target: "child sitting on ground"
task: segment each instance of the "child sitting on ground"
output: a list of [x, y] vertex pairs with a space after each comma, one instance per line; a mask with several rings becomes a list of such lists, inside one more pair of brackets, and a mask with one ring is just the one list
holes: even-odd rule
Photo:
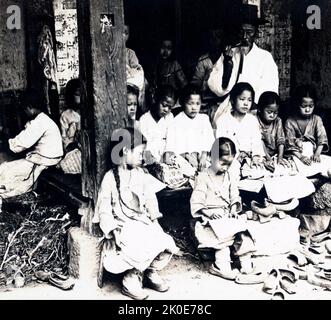
[[146, 141], [139, 131], [132, 128], [126, 128], [115, 131], [113, 141], [118, 141], [119, 136], [123, 138], [121, 142], [113, 146], [111, 154], [112, 170], [106, 173], [103, 179], [98, 196], [93, 222], [98, 223], [104, 235], [106, 241], [103, 247], [101, 262], [103, 266], [107, 271], [115, 274], [124, 273], [122, 284], [122, 293], [134, 299], [146, 299], [148, 295], [143, 288], [143, 279], [146, 286], [160, 292], [168, 291], [169, 287], [164, 279], [157, 272], [164, 268], [170, 260], [173, 253], [177, 253], [177, 248], [172, 238], [164, 232], [157, 220], [163, 215], [159, 212], [157, 199], [155, 193], [163, 189], [164, 185], [143, 170], [143, 156], [146, 145]]
[[[195, 236], [199, 243], [198, 248], [211, 248], [215, 249], [215, 262], [210, 268], [210, 273], [227, 279], [234, 280], [238, 273], [237, 269], [232, 270], [231, 265], [230, 248], [234, 243], [236, 234], [245, 230], [238, 216], [241, 211], [241, 201], [237, 184], [237, 178], [229, 168], [235, 159], [236, 149], [234, 142], [227, 138], [223, 137], [215, 140], [211, 150], [211, 166], [207, 169], [199, 174], [196, 180], [190, 202], [191, 206], [191, 213], [194, 219], [194, 230]], [[251, 264], [249, 252], [241, 252], [240, 257], [242, 264], [242, 272], [250, 272]], [[223, 232], [218, 232], [216, 226], [218, 222], [223, 226]], [[246, 235], [241, 239], [247, 239]]]
[[326, 177], [330, 177], [331, 161], [331, 157], [322, 154], [322, 152], [327, 152], [329, 148], [327, 134], [321, 117], [315, 114], [314, 113], [317, 97], [315, 90], [310, 86], [305, 85], [297, 88], [294, 97], [295, 114], [288, 118], [285, 124], [285, 132], [288, 152], [293, 156], [299, 172], [307, 176], [312, 176], [319, 173]]
[[242, 82], [235, 85], [231, 91], [230, 98], [232, 108], [231, 112], [225, 114], [218, 119], [217, 124], [216, 137], [228, 137], [234, 141], [236, 145], [239, 154], [237, 159], [239, 162], [241, 167], [246, 164], [248, 174], [253, 174], [253, 169], [260, 169], [264, 170], [263, 161], [265, 154], [261, 138], [261, 133], [258, 121], [256, 117], [249, 113], [253, 104], [255, 95], [254, 90], [250, 84]]
[[166, 144], [165, 163], [169, 162], [172, 155], [180, 155], [185, 159], [198, 171], [202, 171], [207, 165], [208, 157], [208, 153], [215, 139], [212, 128], [207, 115], [199, 113], [201, 106], [201, 95], [200, 91], [193, 87], [189, 86], [184, 89], [180, 99], [180, 103], [184, 110], [181, 112], [174, 118], [173, 125], [168, 132]]
[[40, 110], [44, 109], [41, 103], [41, 99], [36, 92], [28, 91], [23, 99], [23, 108], [29, 120], [25, 126], [25, 129], [12, 139], [9, 139], [9, 147], [12, 152], [16, 153], [20, 153], [24, 151], [28, 151], [23, 159], [2, 163], [0, 166], [0, 198], [8, 198], [23, 194], [32, 190], [35, 183], [42, 171], [48, 167], [57, 165], [63, 157], [63, 151], [61, 135], [59, 128], [53, 120]]
[[280, 99], [277, 93], [269, 91], [262, 93], [259, 99], [258, 106], [257, 118], [259, 122], [265, 154], [264, 166], [273, 173], [277, 165], [281, 165], [285, 167], [290, 167], [290, 163], [284, 158], [285, 140], [285, 135], [283, 127], [281, 118], [278, 116], [280, 104]]

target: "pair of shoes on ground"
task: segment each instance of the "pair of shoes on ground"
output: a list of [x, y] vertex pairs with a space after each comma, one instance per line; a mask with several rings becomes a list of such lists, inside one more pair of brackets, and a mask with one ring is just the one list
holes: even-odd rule
[[330, 239], [327, 237], [322, 240], [318, 242], [311, 241], [310, 246], [317, 251], [322, 254], [331, 254], [331, 239]]
[[321, 269], [322, 272], [313, 274], [312, 273], [308, 273], [307, 280], [310, 284], [321, 287], [328, 290], [329, 291], [331, 291], [331, 280], [330, 275], [331, 277], [330, 270], [327, 271], [327, 274], [324, 269], [324, 273]]
[[327, 240], [331, 240], [331, 232], [329, 231], [325, 231], [321, 232], [312, 236], [311, 237], [311, 241], [317, 243], [315, 242], [319, 243]]
[[317, 265], [323, 262], [323, 261], [325, 257], [322, 252], [321, 253], [318, 249], [311, 246], [301, 246], [301, 249], [300, 247], [299, 252], [305, 256], [308, 262], [314, 264], [312, 265]]
[[[264, 204], [261, 204], [256, 201], [253, 200], [251, 203], [251, 208], [253, 212], [253, 215], [255, 212], [260, 223], [265, 223], [270, 222], [270, 221], [273, 216], [277, 216], [281, 219], [283, 219], [287, 216], [285, 212], [277, 210], [274, 204], [272, 204], [266, 201], [265, 202]], [[256, 220], [258, 219], [253, 219]]]
[[236, 283], [241, 284], [246, 284], [244, 285], [263, 283], [266, 277], [266, 274], [252, 270], [252, 273], [246, 274], [247, 273], [242, 273], [237, 269], [231, 269], [227, 268], [223, 269], [218, 268], [214, 263], [210, 266], [209, 271], [209, 273], [223, 278], [227, 280], [234, 280]]
[[289, 269], [272, 269], [264, 282], [263, 289], [264, 292], [272, 296], [272, 300], [278, 299], [285, 300], [285, 294], [295, 294], [297, 290], [296, 282], [299, 278], [299, 274], [295, 271], [288, 268]]
[[330, 291], [331, 291], [331, 269], [327, 269], [319, 266], [318, 267], [311, 264], [309, 264], [303, 267], [298, 266], [294, 266], [293, 269], [298, 273], [299, 277], [299, 279], [308, 281], [308, 283], [312, 284], [312, 285], [321, 287]]
[[144, 277], [143, 274], [137, 270], [129, 270], [126, 274], [123, 279], [122, 293], [127, 296], [135, 300], [144, 300], [148, 298], [148, 294], [144, 288], [146, 287], [159, 292], [165, 292], [169, 290], [169, 286], [166, 282], [155, 270], [150, 269], [146, 271]]
[[70, 277], [66, 276], [53, 272], [44, 271], [40, 270], [35, 272], [35, 275], [37, 279], [45, 282], [48, 282], [54, 286], [59, 288], [63, 290], [69, 290], [73, 288], [75, 284], [75, 280]]
[[253, 200], [251, 203], [251, 208], [253, 212], [253, 213], [257, 214], [260, 222], [263, 223], [269, 222], [273, 216], [278, 216], [279, 219], [283, 219], [287, 217], [286, 211], [291, 211], [293, 210], [298, 206], [299, 202], [297, 199], [292, 199], [286, 202], [280, 203], [275, 203], [268, 200], [266, 198], [263, 204]]

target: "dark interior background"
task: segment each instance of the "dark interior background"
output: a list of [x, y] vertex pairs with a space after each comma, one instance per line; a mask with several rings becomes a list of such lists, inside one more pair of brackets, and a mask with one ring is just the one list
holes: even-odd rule
[[[176, 46], [176, 55], [183, 68], [186, 75], [190, 78], [194, 69], [196, 62], [201, 54], [205, 53], [207, 49], [206, 35], [208, 30], [215, 28], [225, 28], [230, 39], [236, 34], [233, 22], [237, 19], [240, 0], [161, 0], [157, 1], [153, 0], [124, 0], [125, 18], [126, 23], [130, 26], [130, 37], [127, 46], [135, 50], [141, 64], [143, 65], [147, 78], [149, 78], [155, 64], [157, 60], [160, 44], [163, 38], [171, 38], [174, 42]], [[231, 23], [232, 27], [228, 27]]]

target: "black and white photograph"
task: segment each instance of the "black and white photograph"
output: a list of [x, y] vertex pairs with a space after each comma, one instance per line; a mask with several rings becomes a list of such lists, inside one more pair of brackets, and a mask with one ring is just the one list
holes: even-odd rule
[[[204, 315], [207, 320], [216, 317], [211, 301], [250, 300], [331, 300], [331, 106], [331, 0], [0, 0], [0, 300], [94, 300], [117, 301], [118, 305], [111, 307], [119, 319], [149, 318], [160, 315]], [[163, 302], [162, 308], [136, 308], [131, 304], [138, 300]]]

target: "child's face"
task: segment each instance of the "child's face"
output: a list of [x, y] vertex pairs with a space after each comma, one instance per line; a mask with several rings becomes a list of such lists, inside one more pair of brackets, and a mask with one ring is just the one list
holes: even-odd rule
[[169, 114], [175, 103], [174, 99], [171, 97], [163, 97], [160, 101], [158, 107], [159, 107], [158, 111], [158, 115], [160, 118], [164, 117], [168, 114]]
[[129, 93], [127, 96], [127, 101], [128, 115], [130, 119], [135, 120], [137, 108], [138, 102], [137, 96], [135, 94]]
[[209, 48], [213, 51], [219, 50], [221, 48], [222, 44], [222, 37], [223, 39], [222, 31], [220, 30], [211, 30], [209, 34]]
[[137, 146], [134, 148], [125, 150], [126, 154], [125, 160], [126, 164], [132, 167], [133, 168], [141, 166], [143, 163], [143, 158], [146, 146], [145, 144], [140, 144], [142, 145]]
[[168, 40], [164, 40], [166, 41], [163, 41], [160, 51], [161, 58], [165, 60], [169, 58], [171, 55], [173, 50], [173, 46], [172, 41]]
[[24, 108], [24, 111], [28, 119], [33, 119], [35, 117], [36, 113], [36, 109], [30, 106], [28, 106]]
[[129, 27], [128, 26], [124, 26], [124, 35], [123, 33], [125, 43], [128, 41], [129, 37]]
[[250, 91], [246, 90], [244, 90], [240, 95], [236, 97], [235, 101], [232, 102], [234, 103], [233, 106], [234, 110], [240, 114], [247, 114], [251, 108], [252, 106], [253, 101], [252, 100], [252, 94]]
[[313, 113], [315, 105], [314, 106], [314, 101], [312, 98], [308, 97], [303, 97], [302, 100], [302, 102], [299, 107], [299, 111], [300, 115], [306, 118], [310, 117]]
[[218, 158], [212, 158], [212, 167], [215, 173], [221, 174], [227, 172], [234, 159], [234, 156], [230, 154], [228, 154], [228, 150], [224, 150], [225, 154]]
[[274, 121], [277, 118], [279, 110], [279, 106], [275, 103], [267, 105], [263, 110], [262, 109], [261, 116], [262, 118], [265, 122], [270, 123]]
[[196, 117], [196, 115], [200, 112], [201, 104], [201, 96], [197, 94], [192, 94], [189, 99], [186, 103], [185, 106], [184, 111], [187, 116], [192, 119]]
[[80, 105], [81, 101], [81, 94], [80, 89], [76, 89], [74, 93], [74, 103], [76, 106]]

